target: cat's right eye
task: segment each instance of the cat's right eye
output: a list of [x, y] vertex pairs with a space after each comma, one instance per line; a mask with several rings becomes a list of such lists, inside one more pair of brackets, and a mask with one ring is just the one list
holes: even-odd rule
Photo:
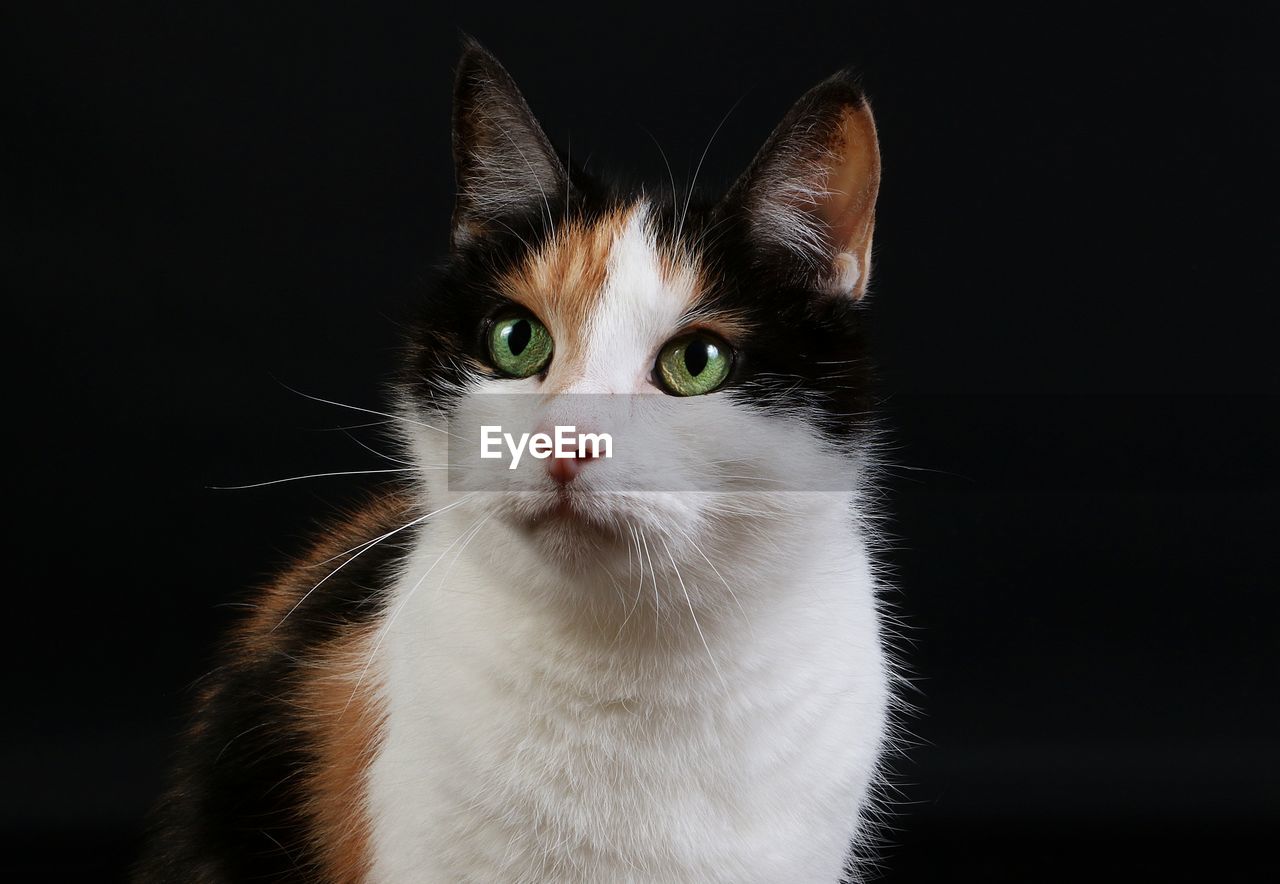
[[525, 378], [541, 372], [548, 365], [553, 354], [554, 345], [550, 333], [538, 319], [524, 311], [503, 313], [491, 325], [488, 336], [489, 351], [494, 367], [507, 376], [514, 378]]

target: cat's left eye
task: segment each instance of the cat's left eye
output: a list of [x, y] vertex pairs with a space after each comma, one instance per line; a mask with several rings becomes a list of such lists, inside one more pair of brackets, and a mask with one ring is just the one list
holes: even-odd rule
[[732, 365], [731, 350], [724, 342], [706, 332], [695, 332], [672, 339], [660, 351], [657, 362], [657, 374], [663, 386], [669, 393], [679, 396], [694, 396], [709, 393], [720, 387], [728, 377]]
[[550, 361], [553, 351], [553, 341], [548, 330], [537, 318], [525, 311], [502, 314], [491, 324], [488, 343], [491, 358], [495, 367], [508, 376], [515, 378], [529, 377], [543, 370]]

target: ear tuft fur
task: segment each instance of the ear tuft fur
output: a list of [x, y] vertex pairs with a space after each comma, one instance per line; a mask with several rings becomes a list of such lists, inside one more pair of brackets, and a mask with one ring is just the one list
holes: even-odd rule
[[483, 234], [493, 222], [503, 217], [548, 210], [551, 201], [563, 192], [566, 171], [510, 75], [490, 52], [469, 36], [465, 38], [455, 84], [453, 118], [453, 144], [457, 193], [453, 222], [452, 241], [458, 247]]
[[875, 124], [868, 103], [850, 74], [841, 72], [814, 87], [793, 106], [726, 198], [726, 210], [746, 214], [751, 238], [771, 257], [791, 262], [797, 274], [813, 287], [859, 299], [865, 292], [869, 275], [875, 204], [881, 172]]

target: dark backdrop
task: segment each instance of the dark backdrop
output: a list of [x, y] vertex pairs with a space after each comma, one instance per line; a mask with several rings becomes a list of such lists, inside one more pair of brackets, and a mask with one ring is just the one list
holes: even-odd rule
[[457, 8], [158, 3], [6, 8], [0, 227], [10, 369], [5, 391], [7, 580], [0, 874], [12, 880], [111, 880], [131, 854], [185, 704], [239, 593], [297, 548], [315, 519], [375, 484], [368, 476], [219, 492], [208, 487], [384, 464], [352, 439], [378, 446], [367, 416], [315, 403], [287, 389], [377, 409], [414, 286], [445, 246], [452, 187], [448, 127], [451, 73], [462, 27], [484, 40], [511, 68], [552, 137], [592, 165], [665, 178], [655, 139], [686, 182], [716, 125], [735, 107], [708, 153], [700, 180], [722, 186], [739, 170], [797, 94], [836, 68], [853, 64], [875, 103], [885, 158], [874, 295], [882, 396], [900, 467], [889, 478], [893, 571], [922, 713], [910, 726], [921, 742], [897, 768], [902, 796], [885, 861], [887, 881], [1226, 880], [1274, 865], [1266, 844], [1277, 806], [1276, 531], [1276, 200], [1268, 181], [1277, 154], [1275, 24], [1221, 7], [1125, 13], [1073, 3], [1004, 13], [911, 3], [693, 7], [457, 4]]

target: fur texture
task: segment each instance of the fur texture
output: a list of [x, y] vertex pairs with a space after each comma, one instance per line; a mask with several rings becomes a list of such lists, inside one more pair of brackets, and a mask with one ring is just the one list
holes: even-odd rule
[[[870, 110], [844, 75], [818, 85], [791, 111], [743, 178], [718, 202], [618, 191], [568, 167], [553, 150], [508, 75], [485, 50], [469, 44], [459, 70], [454, 125], [459, 187], [451, 256], [419, 313], [397, 389], [396, 423], [417, 471], [412, 484], [336, 528], [268, 593], [238, 634], [204, 694], [140, 880], [384, 882], [836, 882], [855, 868], [888, 736], [893, 699], [871, 555], [869, 383], [863, 320], [879, 162]], [[461, 490], [452, 438], [519, 393], [537, 422], [609, 430], [632, 446], [633, 458], [580, 464], [570, 482], [548, 470], [465, 469], [481, 490]], [[665, 395], [654, 361], [667, 343], [688, 333], [710, 334], [733, 354], [723, 386], [694, 402]], [[554, 356], [539, 373], [517, 380], [494, 368], [487, 342], [495, 317], [516, 308], [540, 321], [554, 340]], [[623, 410], [600, 410], [601, 399], [625, 401]]]

